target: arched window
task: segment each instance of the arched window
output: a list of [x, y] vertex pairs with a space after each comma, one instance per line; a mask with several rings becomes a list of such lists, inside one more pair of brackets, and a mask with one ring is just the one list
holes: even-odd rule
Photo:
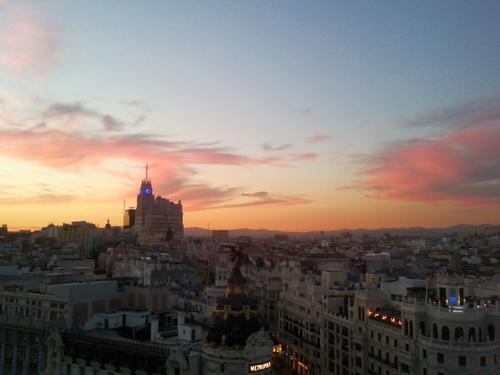
[[468, 339], [468, 341], [474, 341], [472, 342], [476, 341], [475, 332], [475, 331], [474, 327], [470, 327], [472, 328], [469, 328]]
[[449, 329], [446, 325], [442, 327], [442, 340], [444, 340], [448, 341], [450, 338], [450, 333]]
[[425, 322], [421, 321], [423, 322], [420, 322], [419, 327], [420, 333], [424, 336], [426, 335], [425, 326]]
[[455, 339], [456, 341], [463, 337], [464, 335], [464, 331], [462, 327], [459, 327], [455, 328]]
[[438, 328], [436, 324], [433, 324], [433, 338], [437, 339], [438, 337]]
[[491, 324], [489, 324], [488, 327], [488, 336], [491, 341], [493, 341], [495, 338], [495, 327]]

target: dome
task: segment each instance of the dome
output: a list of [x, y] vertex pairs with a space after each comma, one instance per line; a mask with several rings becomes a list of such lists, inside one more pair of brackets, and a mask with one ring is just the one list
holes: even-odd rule
[[239, 266], [241, 263], [238, 261], [228, 281], [224, 296], [218, 299], [215, 305], [209, 310], [208, 327], [205, 343], [212, 346], [244, 347], [248, 338], [262, 328], [262, 321], [258, 309], [256, 300], [250, 296], [247, 280], [241, 274]]

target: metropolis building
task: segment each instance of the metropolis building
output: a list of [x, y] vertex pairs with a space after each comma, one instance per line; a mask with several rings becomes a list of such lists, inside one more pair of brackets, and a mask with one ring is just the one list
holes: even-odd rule
[[224, 297], [218, 299], [215, 305], [210, 309], [208, 319], [208, 329], [203, 348], [203, 375], [233, 374], [232, 375], [257, 373], [261, 375], [267, 375], [272, 373], [272, 367], [271, 363], [272, 357], [273, 343], [268, 332], [263, 329], [261, 316], [255, 299], [250, 296], [249, 287], [246, 279], [241, 274], [239, 265], [237, 265], [228, 281]]

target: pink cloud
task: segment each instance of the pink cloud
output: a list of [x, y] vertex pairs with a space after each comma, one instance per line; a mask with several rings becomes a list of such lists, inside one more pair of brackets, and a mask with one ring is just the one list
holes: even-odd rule
[[[228, 205], [234, 200], [240, 205], [272, 205], [299, 204], [302, 198], [288, 197], [247, 197], [246, 202], [242, 202], [242, 189], [234, 182], [228, 186], [215, 186], [208, 182], [197, 180], [197, 169], [200, 165], [263, 166], [278, 168], [292, 167], [301, 162], [314, 160], [317, 155], [313, 153], [254, 156], [242, 154], [217, 142], [200, 142], [171, 140], [161, 136], [138, 133], [129, 133], [132, 128], [129, 121], [121, 119], [78, 102], [70, 103], [48, 103], [37, 99], [35, 111], [13, 110], [0, 111], [0, 118], [5, 120], [0, 128], [0, 137], [3, 145], [0, 149], [0, 157], [28, 162], [68, 174], [84, 174], [88, 171], [99, 172], [115, 179], [123, 190], [111, 192], [100, 199], [120, 196], [131, 197], [137, 193], [137, 170], [148, 162], [154, 177], [155, 193], [163, 194], [173, 200], [183, 200], [187, 210], [199, 210]], [[38, 203], [62, 202], [68, 199], [48, 191], [39, 196], [37, 188], [29, 195]], [[86, 201], [89, 188], [78, 190], [77, 201]], [[15, 203], [15, 193], [12, 199], [2, 199], [3, 203]], [[116, 165], [123, 165], [124, 169], [116, 170]]]
[[362, 188], [372, 190], [369, 196], [380, 199], [432, 202], [445, 201], [453, 201], [460, 204], [475, 205], [483, 205], [500, 204], [500, 126], [486, 127], [473, 126], [464, 129], [452, 131], [446, 136], [433, 140], [416, 141], [393, 148], [376, 158], [374, 164], [361, 172], [366, 178], [359, 184]]
[[327, 141], [330, 140], [330, 136], [328, 135], [314, 135], [314, 136], [307, 138], [307, 142], [310, 143], [322, 143]]
[[[156, 181], [155, 189], [157, 193], [162, 193], [174, 200], [180, 199], [186, 202], [188, 211], [220, 207], [233, 199], [241, 196], [241, 188], [237, 186], [214, 186], [208, 183], [194, 181], [197, 165], [218, 165], [251, 166], [266, 165], [276, 167], [288, 166], [293, 162], [312, 159], [312, 155], [289, 155], [282, 158], [274, 157], [253, 157], [237, 153], [228, 148], [216, 144], [172, 141], [159, 137], [141, 134], [101, 135], [85, 135], [76, 131], [63, 131], [36, 127], [23, 130], [0, 130], [3, 146], [0, 150], [0, 156], [16, 160], [23, 160], [68, 173], [79, 172], [86, 169], [99, 170], [123, 181], [128, 190], [122, 193], [128, 196], [135, 195], [137, 187], [133, 184], [136, 177], [124, 172], [109, 170], [106, 161], [119, 160], [139, 166], [147, 161], [151, 165]], [[283, 205], [293, 200], [280, 199], [261, 201], [258, 205], [271, 204]], [[43, 200], [60, 201], [58, 197], [46, 195]], [[295, 198], [292, 204], [299, 204]], [[257, 205], [257, 201], [249, 205]]]
[[163, 165], [178, 166], [201, 164], [242, 165], [279, 163], [277, 158], [255, 158], [234, 153], [223, 147], [199, 147], [196, 143], [168, 141], [163, 139], [141, 134], [111, 136], [109, 137], [85, 136], [75, 132], [64, 132], [57, 130], [33, 130], [1, 131], [0, 135], [4, 145], [0, 151], [1, 155], [8, 157], [32, 161], [47, 166], [63, 169], [69, 169], [97, 165], [108, 159], [121, 159], [139, 161], [149, 161]]
[[57, 51], [59, 43], [57, 30], [51, 25], [43, 23], [35, 19], [32, 13], [28, 8], [19, 6], [6, 4], [2, 6], [3, 10], [7, 12], [7, 22], [0, 29], [0, 66], [3, 66], [19, 74], [28, 72], [35, 73], [45, 73], [55, 65]]
[[295, 154], [290, 156], [289, 159], [291, 161], [311, 161], [316, 159], [317, 155], [316, 153], [303, 153], [301, 154]]

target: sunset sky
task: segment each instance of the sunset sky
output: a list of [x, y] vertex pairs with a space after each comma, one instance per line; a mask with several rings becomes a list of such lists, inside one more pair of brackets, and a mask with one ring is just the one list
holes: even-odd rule
[[264, 228], [286, 230], [326, 230], [363, 227], [446, 226], [461, 223], [500, 223], [500, 1], [493, 1], [215, 1], [0, 1], [0, 222], [12, 228], [38, 227], [76, 220], [122, 225], [123, 200], [133, 206], [147, 162], [155, 193], [184, 203], [184, 225], [217, 228]]

